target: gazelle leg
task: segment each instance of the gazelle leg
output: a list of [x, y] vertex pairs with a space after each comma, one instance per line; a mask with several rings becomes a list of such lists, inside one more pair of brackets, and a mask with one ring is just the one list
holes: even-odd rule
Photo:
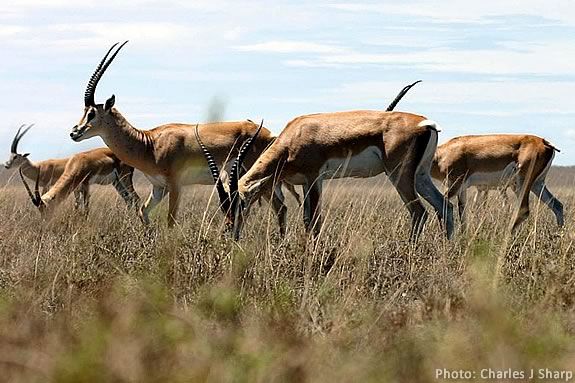
[[89, 192], [90, 187], [88, 182], [85, 182], [80, 186], [82, 195], [83, 203], [83, 210], [86, 215], [89, 213], [90, 195], [90, 190]]
[[563, 205], [548, 189], [543, 180], [537, 180], [533, 185], [531, 191], [544, 203], [552, 210], [555, 215], [558, 227], [562, 227], [564, 224]]
[[73, 195], [74, 193], [74, 210], [78, 210], [81, 208], [82, 204], [82, 195], [80, 190], [74, 190]]
[[148, 198], [144, 204], [140, 209], [139, 214], [144, 224], [149, 224], [149, 213], [160, 203], [167, 193], [166, 187], [153, 185], [152, 190]]
[[409, 211], [411, 218], [410, 240], [415, 241], [417, 240], [421, 233], [424, 225], [428, 218], [428, 214], [420, 200], [415, 188], [412, 175], [408, 175], [404, 172], [402, 177], [398, 179], [394, 179], [393, 175], [390, 177], [405, 206]]
[[529, 202], [529, 191], [527, 188], [530, 186], [522, 175], [517, 175], [517, 187], [515, 191], [517, 198], [517, 203], [518, 205], [517, 210], [512, 228], [512, 232], [515, 232], [519, 225], [527, 219], [530, 213]]
[[283, 183], [283, 184], [290, 193], [296, 200], [298, 204], [298, 206], [301, 206], [301, 200], [299, 195], [295, 189], [295, 187], [293, 184], [287, 183]]
[[[466, 184], [463, 176], [461, 176], [456, 178], [448, 177], [446, 199], [451, 200], [456, 196], [458, 197], [457, 201], [458, 205], [458, 211], [460, 220], [463, 225], [465, 205], [466, 201], [463, 200], [463, 198], [459, 198], [461, 194], [462, 190], [466, 188]], [[466, 195], [466, 191], [463, 191], [464, 195]]]
[[467, 196], [467, 186], [468, 185], [464, 184], [460, 187], [458, 194], [457, 193], [458, 206], [458, 210], [460, 221], [463, 227], [463, 229], [465, 229], [466, 223], [465, 215]]
[[453, 216], [453, 206], [449, 200], [435, 187], [428, 172], [418, 169], [418, 173], [416, 174], [415, 185], [416, 190], [434, 209], [439, 220], [445, 227], [448, 239], [452, 237], [454, 227]]
[[178, 185], [172, 184], [169, 189], [169, 202], [168, 227], [173, 227], [176, 222], [176, 218], [180, 200], [180, 189]]
[[277, 185], [271, 197], [271, 201], [269, 201], [269, 197], [267, 193], [263, 193], [263, 197], [266, 198], [271, 205], [274, 212], [277, 217], [280, 235], [283, 238], [285, 235], [287, 223], [287, 208], [284, 203], [284, 196], [281, 190], [281, 185]]
[[321, 228], [322, 223], [321, 220], [321, 205], [322, 183], [323, 181], [321, 177], [319, 177], [313, 180], [307, 180], [310, 184], [309, 191], [307, 197], [309, 205], [309, 211], [311, 218], [309, 226], [307, 227], [308, 233], [311, 233], [315, 238], [319, 235]]
[[125, 169], [117, 170], [115, 172], [116, 177], [113, 182], [114, 187], [118, 193], [129, 207], [136, 207], [139, 203], [139, 197], [135, 191], [132, 180], [133, 172], [129, 170]]
[[302, 185], [303, 195], [304, 200], [303, 201], [303, 218], [304, 224], [306, 231], [309, 231], [311, 222], [311, 208], [309, 196], [310, 189], [310, 185], [307, 182]]

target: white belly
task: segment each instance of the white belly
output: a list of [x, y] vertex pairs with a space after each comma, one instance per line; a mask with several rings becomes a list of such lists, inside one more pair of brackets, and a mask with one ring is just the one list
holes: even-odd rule
[[517, 170], [517, 166], [515, 162], [509, 164], [502, 170], [494, 172], [478, 172], [474, 173], [467, 177], [466, 182], [468, 186], [481, 186], [489, 188], [493, 188], [504, 185], [509, 183], [515, 174]]
[[325, 178], [342, 178], [346, 177], [363, 178], [374, 176], [381, 173], [385, 170], [381, 150], [375, 146], [370, 146], [361, 152], [355, 155], [343, 158], [337, 158], [331, 159], [325, 162], [320, 171], [320, 174]]

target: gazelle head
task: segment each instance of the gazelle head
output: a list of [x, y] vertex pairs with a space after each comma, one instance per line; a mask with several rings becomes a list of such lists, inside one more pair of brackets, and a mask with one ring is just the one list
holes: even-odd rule
[[246, 156], [263, 126], [263, 119], [260, 125], [254, 134], [245, 141], [241, 146], [237, 157], [233, 163], [230, 171], [228, 183], [228, 192], [225, 188], [221, 179], [219, 170], [213, 156], [201, 140], [199, 136], [197, 126], [195, 130], [196, 139], [206, 159], [213, 178], [216, 185], [216, 189], [220, 200], [220, 207], [226, 217], [225, 223], [227, 231], [231, 231], [235, 240], [239, 239], [244, 220], [248, 213], [253, 199], [238, 190], [239, 175], [239, 171]]
[[20, 168], [19, 170], [20, 177], [31, 200], [34, 205], [39, 209], [41, 214], [44, 216], [47, 211], [47, 207], [41, 197], [39, 190], [39, 184], [40, 172], [38, 172], [35, 183], [34, 194], [31, 190], [26, 181]]
[[26, 162], [28, 157], [30, 153], [20, 154], [18, 152], [18, 144], [20, 140], [27, 131], [32, 128], [33, 124], [31, 124], [22, 131], [25, 125], [21, 125], [16, 134], [12, 142], [11, 147], [11, 151], [9, 159], [5, 162], [4, 166], [7, 170], [13, 167], [18, 167], [22, 165]]
[[128, 41], [123, 42], [109, 58], [108, 57], [113, 50], [119, 43], [114, 44], [108, 51], [97, 67], [95, 71], [92, 75], [89, 81], [86, 89], [84, 98], [85, 106], [83, 114], [78, 124], [73, 127], [70, 136], [73, 140], [77, 142], [96, 136], [105, 134], [108, 128], [113, 125], [113, 120], [110, 113], [115, 103], [115, 96], [113, 95], [103, 104], [95, 104], [95, 93], [98, 83], [109, 66], [119, 52]]

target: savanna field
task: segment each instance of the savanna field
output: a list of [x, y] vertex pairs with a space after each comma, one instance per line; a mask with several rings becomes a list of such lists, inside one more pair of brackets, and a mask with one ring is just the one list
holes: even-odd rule
[[[91, 211], [87, 217], [73, 211], [71, 197], [50, 221], [43, 221], [15, 177], [0, 189], [0, 381], [15, 382], [436, 382], [436, 370], [525, 370], [544, 368], [555, 370], [575, 370], [575, 179], [573, 169], [553, 169], [548, 177], [550, 190], [565, 204], [566, 226], [558, 230], [551, 212], [531, 198], [531, 217], [514, 237], [507, 230], [514, 207], [493, 191], [485, 201], [471, 202], [474, 192], [469, 194], [468, 229], [447, 242], [435, 218], [431, 217], [418, 244], [408, 242], [409, 224], [407, 211], [386, 178], [329, 182], [325, 188], [323, 232], [315, 243], [306, 239], [298, 203], [286, 192], [289, 215], [287, 238], [278, 238], [276, 221], [265, 204], [254, 206], [239, 243], [222, 236], [222, 218], [209, 187], [188, 187], [182, 199], [178, 227], [166, 228], [166, 202], [158, 206], [151, 226], [143, 227], [134, 211], [128, 210], [111, 187], [92, 187]], [[150, 188], [143, 180], [136, 186], [141, 197], [146, 198]]]

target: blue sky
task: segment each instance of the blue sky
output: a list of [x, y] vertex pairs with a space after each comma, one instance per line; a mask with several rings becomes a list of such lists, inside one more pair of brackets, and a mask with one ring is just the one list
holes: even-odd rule
[[81, 150], [104, 145], [98, 138], [78, 144], [68, 138], [69, 131], [82, 114], [85, 83], [108, 47], [116, 41], [130, 40], [101, 82], [95, 99], [101, 103], [114, 92], [118, 109], [137, 127], [145, 129], [167, 122], [199, 122], [207, 120], [211, 104], [223, 105], [225, 120], [265, 119], [266, 125], [277, 134], [295, 116], [308, 113], [356, 109], [384, 109], [402, 86], [417, 79], [425, 80], [410, 92], [397, 109], [423, 114], [442, 125], [441, 142], [458, 135], [504, 132], [509, 133], [531, 133], [546, 137], [563, 151], [555, 159], [556, 165], [575, 165], [575, 116], [573, 96], [575, 92], [575, 5], [572, 1], [498, 0], [468, 1], [445, 0], [438, 2], [416, 0], [365, 2], [243, 1], [155, 1], [123, 1], [22, 0], [0, 4], [0, 45], [3, 55], [0, 65], [0, 144], [8, 158], [9, 144], [17, 127], [24, 122], [37, 124], [21, 144], [21, 150], [31, 152], [34, 160], [68, 155]]

